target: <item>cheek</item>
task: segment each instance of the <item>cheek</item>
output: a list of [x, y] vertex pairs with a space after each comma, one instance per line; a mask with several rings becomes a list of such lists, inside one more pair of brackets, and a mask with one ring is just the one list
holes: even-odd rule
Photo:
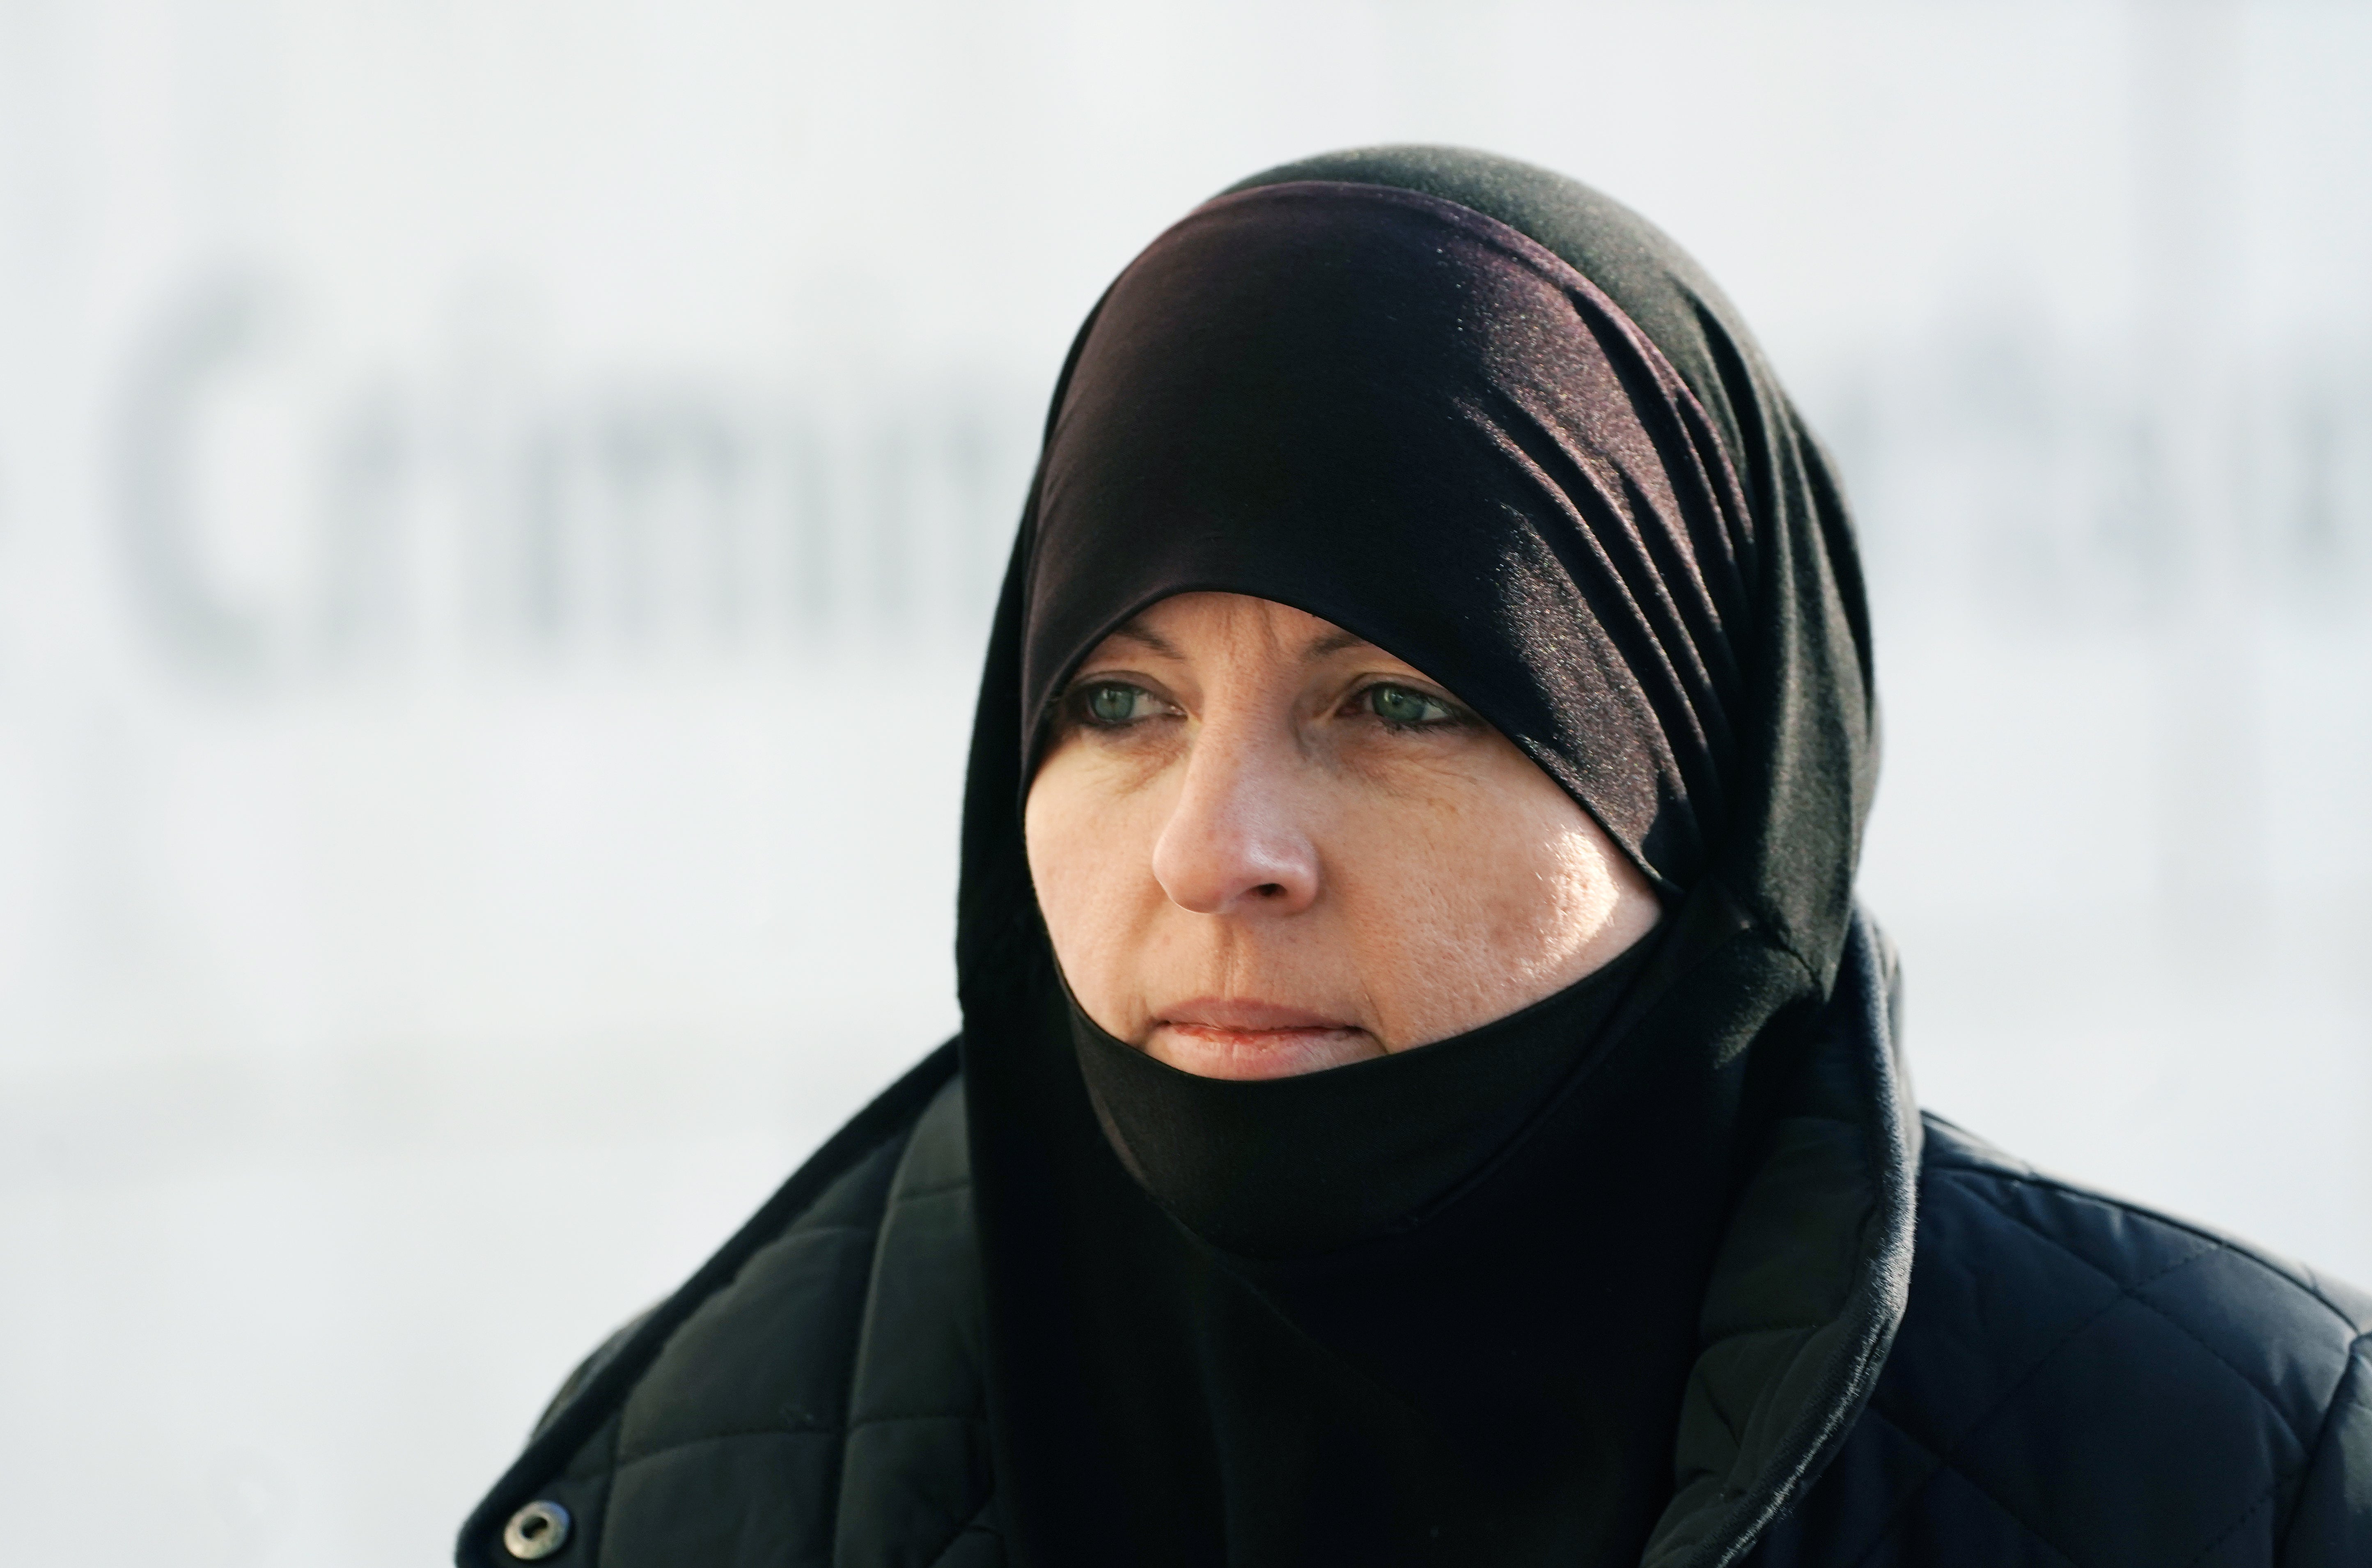
[[1615, 887], [1586, 818], [1561, 793], [1550, 801], [1469, 785], [1434, 790], [1422, 801], [1400, 801], [1390, 810], [1364, 812], [1342, 864], [1361, 870], [1337, 879], [1342, 913], [1359, 954], [1366, 987], [1394, 1043], [1417, 1044], [1459, 1034], [1552, 994], [1587, 971], [1582, 957], [1614, 900]]
[[1117, 788], [1090, 760], [1058, 751], [1043, 764], [1026, 800], [1024, 820], [1027, 856], [1041, 914], [1063, 974], [1088, 1015], [1108, 1030], [1127, 1039], [1130, 957], [1143, 946], [1142, 931], [1160, 893], [1149, 868], [1158, 818], [1146, 790]]

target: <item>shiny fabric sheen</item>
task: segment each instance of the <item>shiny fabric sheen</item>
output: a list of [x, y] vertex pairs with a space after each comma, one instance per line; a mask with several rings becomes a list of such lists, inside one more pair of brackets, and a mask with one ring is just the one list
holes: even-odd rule
[[1172, 229], [1133, 263], [1102, 303], [1065, 388], [1046, 451], [1029, 577], [1023, 699], [1037, 738], [1065, 675], [1121, 618], [1181, 590], [1223, 589], [1282, 599], [1368, 638], [1449, 687], [1567, 788], [1666, 889], [1691, 885], [1723, 812], [1751, 542], [1742, 494], [1704, 412], [1670, 366], [1603, 293], [1546, 249], [1469, 208], [1387, 187], [1308, 182], [1264, 187], [1215, 200]]

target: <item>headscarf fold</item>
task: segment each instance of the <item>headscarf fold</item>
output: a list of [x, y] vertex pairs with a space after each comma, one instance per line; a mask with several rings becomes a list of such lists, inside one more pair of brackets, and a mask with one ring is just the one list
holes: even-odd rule
[[1686, 887], [1702, 865], [1706, 825], [1721, 820], [1738, 678], [1731, 639], [1747, 630], [1751, 544], [1742, 496], [1708, 419], [1670, 366], [1599, 290], [1556, 255], [1494, 219], [1420, 192], [1312, 180], [1264, 186], [1211, 202], [1143, 253], [1110, 292], [1072, 372], [1045, 450], [1029, 584], [1024, 703], [1041, 722], [1067, 674], [1119, 617], [1181, 590], [1219, 589], [1280, 598], [1368, 638], [1448, 686], [1558, 779], [1665, 888]]

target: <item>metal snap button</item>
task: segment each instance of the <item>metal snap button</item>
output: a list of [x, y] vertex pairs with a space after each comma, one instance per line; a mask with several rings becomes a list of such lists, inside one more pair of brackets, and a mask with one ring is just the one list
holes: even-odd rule
[[536, 1500], [518, 1509], [508, 1521], [503, 1533], [504, 1545], [512, 1556], [522, 1561], [537, 1561], [558, 1552], [566, 1544], [571, 1529], [570, 1515], [561, 1504], [546, 1500]]

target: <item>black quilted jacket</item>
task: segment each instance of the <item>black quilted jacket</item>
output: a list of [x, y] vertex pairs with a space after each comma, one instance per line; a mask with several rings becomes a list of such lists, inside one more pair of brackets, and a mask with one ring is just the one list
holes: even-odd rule
[[[1865, 1068], [1861, 1125], [1831, 1117], [1829, 1133], [1773, 1157], [1799, 1167], [1745, 1202], [1708, 1298], [1709, 1338], [1727, 1297], [1832, 1304], [1800, 1309], [1815, 1322], [1762, 1322], [1710, 1343], [1683, 1426], [1674, 1507], [1645, 1552], [1646, 1563], [1841, 1568], [2372, 1568], [2372, 1298], [2212, 1232], [2040, 1174], [1939, 1118], [1918, 1116], [1894, 1085], [1889, 1010], [1875, 993], [1853, 1008], [1835, 1049]], [[960, 1076], [953, 1046], [938, 1051], [827, 1145], [685, 1288], [602, 1347], [563, 1388], [529, 1448], [463, 1528], [457, 1560], [467, 1568], [542, 1560], [556, 1568], [985, 1567], [1007, 1562], [981, 1359], [982, 1322]], [[1832, 1376], [1803, 1351], [1838, 1300], [1878, 1304], [1875, 1375]], [[1899, 1150], [1893, 1194], [1879, 1159], [1827, 1181], [1855, 1206], [1824, 1229], [1803, 1150]], [[1863, 1283], [1823, 1297], [1824, 1269]], [[1690, 1447], [1725, 1456], [1708, 1469]]]

